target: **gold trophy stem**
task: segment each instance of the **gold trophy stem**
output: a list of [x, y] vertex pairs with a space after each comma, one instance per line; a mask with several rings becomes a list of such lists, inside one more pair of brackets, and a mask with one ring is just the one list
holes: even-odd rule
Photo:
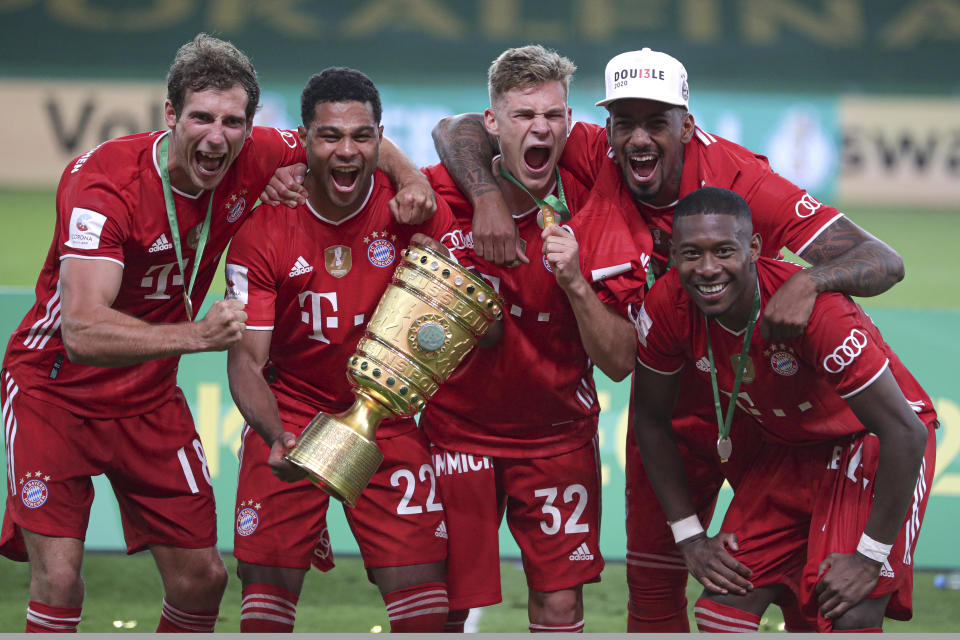
[[309, 479], [334, 497], [353, 507], [384, 457], [375, 444], [377, 426], [385, 417], [390, 416], [392, 412], [360, 389], [354, 389], [356, 400], [348, 410], [334, 416], [322, 412], [317, 414], [306, 427], [298, 440], [297, 445], [287, 454], [286, 459], [307, 471]]

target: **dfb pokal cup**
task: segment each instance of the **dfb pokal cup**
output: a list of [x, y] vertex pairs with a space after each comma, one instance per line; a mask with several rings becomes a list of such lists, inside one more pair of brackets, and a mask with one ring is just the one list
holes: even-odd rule
[[318, 413], [306, 427], [286, 459], [307, 471], [310, 480], [352, 508], [384, 457], [374, 442], [379, 422], [388, 416], [411, 416], [423, 410], [426, 402], [449, 376], [495, 320], [502, 317], [503, 300], [483, 279], [429, 248], [413, 242], [403, 253], [399, 264], [347, 366], [347, 376], [356, 400], [348, 410], [336, 415]]

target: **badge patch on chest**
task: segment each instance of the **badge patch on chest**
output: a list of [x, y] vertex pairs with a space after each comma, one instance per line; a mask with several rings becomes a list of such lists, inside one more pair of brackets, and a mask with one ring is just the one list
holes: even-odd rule
[[336, 245], [324, 249], [324, 265], [327, 272], [334, 277], [341, 278], [348, 274], [352, 267], [352, 253], [350, 247], [342, 245]]
[[[754, 381], [755, 377], [755, 372], [754, 365], [751, 358], [746, 357], [742, 365], [743, 376], [742, 380], [743, 384], [748, 384]], [[741, 354], [733, 354], [731, 357], [731, 365], [735, 375], [738, 371], [738, 363], [740, 363]]]

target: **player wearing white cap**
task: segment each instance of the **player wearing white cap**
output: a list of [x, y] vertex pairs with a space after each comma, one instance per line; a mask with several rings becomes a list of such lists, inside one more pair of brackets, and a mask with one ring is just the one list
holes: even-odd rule
[[[858, 296], [880, 295], [903, 277], [903, 264], [898, 254], [837, 211], [774, 172], [764, 157], [698, 128], [690, 111], [687, 71], [679, 61], [664, 53], [644, 49], [616, 55], [606, 67], [606, 97], [597, 104], [609, 110], [606, 128], [579, 122], [572, 129], [560, 164], [593, 189], [602, 191], [643, 220], [653, 236], [654, 248], [650, 269], [656, 277], [664, 273], [668, 262], [673, 213], [678, 199], [702, 186], [717, 186], [738, 192], [751, 206], [755, 231], [763, 238], [763, 255], [776, 258], [784, 246], [815, 266], [795, 273], [766, 304], [758, 330], [767, 339], [788, 339], [803, 331], [818, 293], [831, 290]], [[644, 473], [632, 435], [626, 444], [627, 568], [630, 593], [628, 632], [689, 631], [685, 596], [686, 566]], [[433, 130], [438, 152], [463, 191], [488, 218], [473, 227], [476, 253], [496, 260], [514, 256], [515, 229], [485, 170], [489, 163], [479, 115], [469, 114], [445, 119]], [[728, 462], [722, 464], [717, 453], [717, 430], [712, 415], [691, 415], [673, 424], [700, 520], [707, 525], [720, 487], [726, 477], [735, 485], [742, 471], [738, 466], [750, 441], [736, 436], [741, 426], [735, 420], [731, 437], [737, 444]], [[454, 151], [471, 145], [480, 149], [475, 158]], [[581, 251], [582, 267], [589, 268], [594, 257]], [[686, 390], [683, 397], [693, 405], [701, 404]], [[790, 616], [795, 629], [803, 623]]]

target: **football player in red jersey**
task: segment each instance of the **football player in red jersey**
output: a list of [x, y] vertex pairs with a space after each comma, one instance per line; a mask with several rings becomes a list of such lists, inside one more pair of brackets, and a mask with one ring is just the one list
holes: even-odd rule
[[[625, 310], [640, 300], [645, 280], [635, 278], [629, 260], [651, 250], [651, 241], [637, 248], [617, 207], [595, 201], [577, 180], [556, 165], [569, 130], [568, 85], [575, 66], [557, 53], [535, 45], [506, 50], [490, 65], [488, 82], [491, 105], [484, 115], [486, 131], [498, 139], [502, 154], [493, 159], [494, 189], [505, 198], [525, 246], [520, 263], [510, 268], [482, 260], [476, 268], [506, 300], [502, 338], [495, 346], [474, 353], [445, 383], [428, 404], [419, 422], [434, 445], [434, 464], [444, 500], [449, 535], [448, 568], [451, 613], [448, 631], [462, 631], [468, 608], [500, 602], [498, 528], [504, 516], [521, 550], [529, 593], [528, 613], [531, 631], [583, 631], [583, 584], [598, 580], [603, 563], [599, 548], [600, 480], [596, 446], [598, 404], [591, 363], [606, 369], [625, 352], [631, 367], [634, 338]], [[471, 248], [475, 210], [441, 164], [425, 169], [440, 198], [449, 202], [464, 232], [464, 247]], [[590, 283], [580, 271], [579, 247], [586, 247], [613, 260]], [[561, 224], [543, 229], [537, 224], [545, 205], [559, 212]], [[585, 345], [602, 345], [595, 352]]]
[[[695, 606], [699, 631], [756, 631], [763, 611], [772, 602], [794, 598], [817, 631], [879, 631], [884, 614], [904, 621], [912, 616], [912, 559], [934, 469], [937, 419], [930, 399], [890, 349], [868, 316], [850, 298], [835, 292], [818, 296], [803, 334], [791, 340], [768, 340], [753, 330], [765, 305], [802, 268], [793, 264], [761, 257], [761, 237], [754, 233], [748, 203], [734, 191], [708, 186], [682, 198], [674, 213], [672, 258], [676, 267], [652, 287], [637, 318], [638, 365], [634, 381], [634, 429], [643, 463], [689, 569], [707, 588]], [[691, 409], [686, 399], [677, 400], [682, 368], [694, 371], [687, 383], [712, 388], [716, 404], [719, 457], [730, 456], [730, 423], [735, 405], [753, 420], [754, 429], [768, 439], [754, 455], [725, 516], [720, 535], [706, 538], [686, 483], [684, 464], [673, 436], [671, 416]], [[722, 396], [732, 404], [721, 414]]]
[[[649, 228], [654, 246], [650, 268], [657, 277], [665, 272], [669, 255], [673, 211], [678, 199], [704, 185], [728, 188], [740, 193], [750, 204], [755, 230], [762, 235], [762, 255], [776, 258], [784, 245], [815, 266], [795, 274], [765, 307], [759, 330], [767, 337], [784, 339], [795, 336], [804, 328], [818, 292], [835, 291], [861, 296], [880, 295], [903, 277], [903, 263], [895, 252], [837, 211], [775, 173], [764, 157], [697, 127], [690, 111], [687, 71], [679, 61], [664, 53], [646, 49], [618, 54], [607, 64], [605, 105], [609, 112], [606, 128], [580, 122], [573, 126], [560, 164], [587, 185], [616, 201], [635, 220], [633, 229]], [[629, 594], [628, 632], [689, 632], [685, 593], [687, 570], [643, 470], [631, 433], [626, 441], [627, 567]], [[516, 229], [496, 189], [487, 163], [494, 151], [477, 113], [442, 120], [433, 132], [439, 155], [462, 190], [484, 217], [474, 223], [474, 242], [478, 255], [500, 262], [516, 254]], [[714, 452], [716, 438], [708, 414], [679, 418], [674, 424], [701, 520], [708, 523], [724, 478], [735, 486], [744, 469], [738, 460], [745, 452], [743, 440], [727, 464], [721, 465]], [[594, 256], [582, 250], [580, 259], [589, 267]], [[461, 149], [480, 149], [476, 154], [463, 154]], [[633, 364], [617, 373], [626, 376]]]
[[216, 548], [216, 518], [212, 486], [200, 439], [175, 376], [180, 354], [225, 349], [240, 340], [246, 316], [238, 301], [217, 301], [203, 319], [193, 323], [193, 310], [201, 305], [229, 239], [249, 220], [252, 204], [277, 167], [304, 160], [295, 132], [252, 126], [260, 95], [257, 77], [249, 59], [230, 43], [202, 34], [179, 49], [169, 72], [165, 119], [170, 131], [133, 135], [108, 141], [68, 164], [59, 183], [55, 234], [36, 287], [36, 301], [7, 344], [0, 393], [4, 414], [9, 490], [0, 539], [0, 554], [32, 562], [27, 631], [75, 631], [80, 620], [84, 588], [80, 570], [93, 490], [91, 476], [106, 474], [118, 498], [128, 553], [150, 548], [162, 575], [165, 595], [158, 631], [212, 631], [228, 576]]
[[[245, 420], [237, 498], [234, 550], [242, 583], [241, 632], [293, 632], [298, 598], [310, 563], [325, 571], [332, 566], [326, 522], [330, 496], [306, 480], [303, 470], [283, 459], [310, 420], [321, 410], [333, 415], [349, 408], [354, 400], [344, 370], [413, 235], [451, 242], [457, 228], [448, 205], [440, 200], [435, 214], [419, 227], [397, 223], [388, 205], [396, 193], [388, 178], [377, 168], [382, 132], [380, 95], [372, 81], [358, 70], [331, 67], [311, 78], [302, 93], [300, 139], [307, 153], [306, 202], [295, 209], [268, 206], [235, 237], [227, 256], [228, 298], [244, 302], [248, 317], [241, 341], [229, 350], [228, 367], [231, 392]], [[371, 579], [381, 590], [393, 632], [442, 632], [448, 612], [445, 567], [447, 533], [426, 437], [411, 417], [386, 420], [377, 429], [377, 442], [385, 458], [353, 508], [345, 512]]]

